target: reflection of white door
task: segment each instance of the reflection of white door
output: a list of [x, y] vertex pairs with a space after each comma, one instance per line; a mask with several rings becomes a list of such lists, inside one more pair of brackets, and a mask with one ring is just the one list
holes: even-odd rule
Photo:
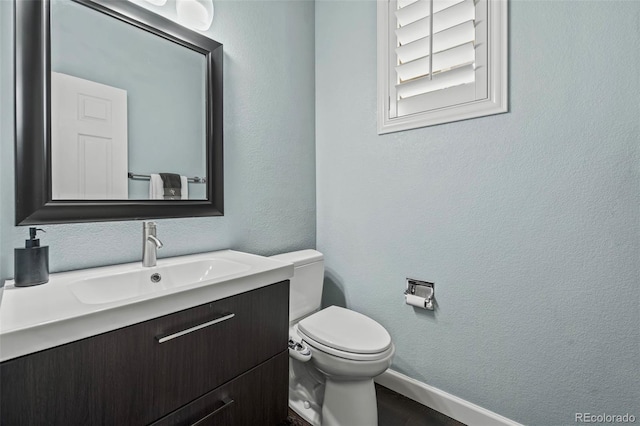
[[53, 72], [51, 80], [51, 129], [52, 195], [53, 199], [128, 199], [127, 101], [127, 91], [64, 74]]

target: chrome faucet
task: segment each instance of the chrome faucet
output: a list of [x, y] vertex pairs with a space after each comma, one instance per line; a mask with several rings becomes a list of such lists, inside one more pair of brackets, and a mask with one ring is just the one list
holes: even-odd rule
[[143, 222], [143, 252], [142, 267], [151, 267], [156, 266], [157, 256], [157, 249], [164, 247], [162, 243], [156, 236], [156, 222]]

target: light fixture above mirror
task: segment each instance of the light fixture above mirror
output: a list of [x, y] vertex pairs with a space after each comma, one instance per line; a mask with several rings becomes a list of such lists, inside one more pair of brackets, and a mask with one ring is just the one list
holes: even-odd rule
[[147, 2], [156, 6], [164, 6], [167, 2], [167, 0], [144, 0]]
[[[170, 8], [174, 7], [177, 14], [177, 22], [183, 26], [201, 31], [205, 31], [209, 29], [212, 23], [214, 15], [214, 8], [212, 0], [173, 0], [169, 2], [166, 0], [143, 0], [146, 2], [155, 6], [163, 8]], [[128, 0], [136, 3], [136, 0]]]
[[212, 23], [214, 14], [214, 8], [211, 0], [176, 0], [176, 8], [178, 16], [178, 21], [183, 25], [202, 31], [208, 30]]

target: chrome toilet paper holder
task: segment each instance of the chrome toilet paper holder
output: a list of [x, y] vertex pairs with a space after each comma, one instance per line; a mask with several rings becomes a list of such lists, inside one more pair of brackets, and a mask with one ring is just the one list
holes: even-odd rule
[[424, 281], [410, 278], [406, 278], [406, 288], [404, 294], [409, 295], [410, 294], [425, 299], [424, 306], [425, 309], [433, 310], [434, 288], [434, 283]]

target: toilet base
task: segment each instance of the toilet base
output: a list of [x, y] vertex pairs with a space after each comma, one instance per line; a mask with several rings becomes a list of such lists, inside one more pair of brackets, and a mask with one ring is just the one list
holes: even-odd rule
[[314, 426], [321, 426], [321, 411], [312, 405], [306, 406], [303, 401], [297, 400], [289, 400], [289, 408], [305, 421]]
[[356, 380], [350, 381], [336, 380], [331, 377], [327, 377], [325, 387], [324, 402], [322, 406], [322, 426], [377, 426], [378, 422], [377, 403], [374, 382], [372, 378], [363, 380]]
[[325, 377], [315, 368], [311, 362], [304, 363], [290, 357], [289, 362], [289, 407], [307, 422], [314, 426], [321, 426], [321, 406], [323, 401]]

